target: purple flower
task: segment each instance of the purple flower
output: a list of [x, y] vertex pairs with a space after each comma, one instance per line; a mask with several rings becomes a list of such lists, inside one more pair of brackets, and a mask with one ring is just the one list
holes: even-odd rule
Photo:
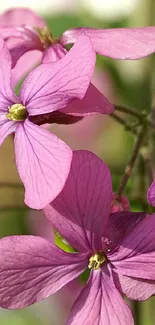
[[111, 175], [108, 168], [100, 159], [90, 152], [86, 151], [76, 151], [74, 154], [70, 173], [62, 192], [52, 203], [45, 208], [45, 214], [54, 228], [77, 250], [73, 253], [68, 253], [63, 251], [48, 240], [33, 236], [19, 236], [7, 237], [0, 240], [0, 307], [15, 309], [27, 306], [46, 298], [57, 291], [70, 281], [79, 276], [86, 268], [90, 268], [90, 277], [73, 306], [66, 325], [90, 324], [95, 325], [133, 325], [133, 319], [130, 311], [122, 298], [121, 293], [132, 299], [145, 300], [155, 293], [155, 238], [154, 233], [155, 229], [155, 215], [147, 215], [143, 213], [121, 212], [110, 214], [112, 195]]
[[[72, 151], [65, 143], [53, 134], [33, 123], [35, 121], [39, 124], [41, 117], [48, 113], [54, 114], [53, 123], [55, 120], [55, 111], [60, 116], [66, 107], [69, 114], [78, 115], [84, 115], [93, 114], [96, 112], [109, 113], [113, 110], [113, 106], [99, 93], [94, 86], [92, 95], [99, 95], [92, 99], [92, 106], [88, 107], [83, 106], [87, 100], [87, 92], [93, 72], [95, 64], [95, 54], [90, 41], [88, 37], [83, 35], [69, 53], [60, 61], [41, 65], [30, 73], [24, 82], [21, 88], [19, 97], [15, 95], [10, 85], [11, 79], [11, 61], [9, 53], [4, 41], [0, 38], [0, 145], [10, 133], [15, 132], [15, 151], [17, 168], [21, 179], [25, 187], [25, 203], [29, 206], [36, 209], [41, 209], [57, 196], [63, 187], [69, 172], [72, 156]], [[74, 99], [74, 108], [72, 108], [72, 102]]]

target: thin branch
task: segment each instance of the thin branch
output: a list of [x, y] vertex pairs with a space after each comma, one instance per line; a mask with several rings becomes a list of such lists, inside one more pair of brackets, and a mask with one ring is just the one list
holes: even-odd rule
[[138, 120], [139, 120], [141, 124], [146, 124], [152, 128], [155, 129], [155, 122], [152, 120], [151, 120], [148, 118], [147, 117], [148, 114], [145, 112], [144, 111], [140, 113], [133, 109], [122, 106], [116, 105], [114, 105], [116, 111], [122, 112], [130, 115], [136, 118], [138, 118]]
[[148, 176], [149, 184], [148, 183], [149, 187], [152, 183], [154, 179], [154, 172], [153, 168], [152, 155], [150, 148], [145, 147], [141, 149], [141, 154], [143, 159], [146, 166]]
[[135, 134], [137, 134], [136, 130], [134, 129], [132, 125], [127, 123], [126, 120], [121, 117], [115, 113], [113, 112], [114, 113], [110, 114], [110, 118], [111, 117], [116, 121], [120, 123], [120, 124], [124, 126], [126, 131], [129, 131]]
[[124, 112], [125, 113], [133, 116], [141, 120], [145, 117], [146, 117], [147, 114], [145, 113], [140, 113], [133, 109], [122, 106], [117, 105], [113, 105], [115, 106], [115, 110], [120, 112]]
[[145, 131], [145, 128], [143, 127], [142, 126], [137, 136], [136, 142], [133, 148], [133, 150], [130, 157], [127, 165], [123, 176], [117, 193], [119, 198], [120, 198], [124, 190], [130, 176], [133, 168], [135, 164], [137, 157], [138, 156], [141, 145], [142, 144]]
[[150, 120], [151, 119], [146, 119], [147, 124], [154, 129], [155, 129], [155, 122]]

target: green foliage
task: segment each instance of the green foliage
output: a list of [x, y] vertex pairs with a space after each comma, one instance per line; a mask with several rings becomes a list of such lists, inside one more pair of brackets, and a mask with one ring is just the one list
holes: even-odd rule
[[27, 232], [25, 222], [25, 218], [24, 220], [26, 210], [24, 209], [16, 208], [18, 209], [2, 209], [1, 207], [0, 212], [0, 236], [1, 238], [5, 236], [14, 235], [19, 235], [26, 234]]
[[28, 310], [25, 312], [24, 310], [20, 311], [19, 310], [17, 311], [7, 311], [3, 312], [3, 313], [0, 318], [0, 324], [3, 325], [9, 325], [7, 324], [14, 325], [41, 325], [42, 323], [41, 321], [34, 316], [29, 313], [28, 314]]
[[79, 277], [80, 282], [84, 284], [86, 283], [89, 277], [90, 273], [90, 269], [87, 268]]
[[56, 231], [54, 237], [54, 241], [56, 245], [57, 246], [63, 250], [63, 251], [68, 252], [75, 252], [77, 251], [73, 248], [71, 246], [61, 235], [61, 234]]
[[71, 15], [67, 15], [51, 16], [53, 17], [49, 16], [45, 17], [46, 20], [49, 28], [53, 35], [57, 37], [58, 37], [66, 30], [71, 28], [80, 27], [81, 25], [81, 20], [79, 16], [77, 15], [73, 15], [73, 14]]

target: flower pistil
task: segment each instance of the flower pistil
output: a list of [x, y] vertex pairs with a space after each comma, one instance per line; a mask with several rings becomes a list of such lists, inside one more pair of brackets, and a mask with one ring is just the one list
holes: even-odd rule
[[99, 251], [97, 252], [89, 258], [89, 262], [88, 267], [89, 269], [98, 270], [101, 266], [106, 260], [106, 258], [102, 251]]
[[43, 45], [43, 46], [45, 49], [54, 44], [58, 43], [60, 41], [56, 38], [54, 38], [54, 37], [50, 31], [47, 26], [42, 27], [44, 28], [36, 27], [35, 28], [35, 29], [37, 32], [40, 40]]
[[9, 111], [10, 112], [6, 114], [7, 119], [15, 121], [24, 121], [26, 119], [28, 114], [26, 109], [24, 105], [20, 104], [14, 104], [10, 107], [8, 107]]

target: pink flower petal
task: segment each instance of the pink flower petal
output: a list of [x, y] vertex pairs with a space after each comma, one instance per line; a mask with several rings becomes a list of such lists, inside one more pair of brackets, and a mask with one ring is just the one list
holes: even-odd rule
[[[24, 53], [33, 49], [40, 49], [41, 43], [37, 34], [33, 28], [37, 26], [41, 28], [45, 26], [46, 24], [44, 20], [32, 11], [26, 8], [18, 8], [14, 9], [8, 10], [1, 15], [0, 16], [0, 35], [6, 40], [7, 38], [7, 45], [11, 53], [12, 58], [12, 62], [13, 68], [17, 62]], [[19, 68], [20, 72], [18, 70], [18, 76], [20, 73], [20, 77], [14, 77], [15, 80], [12, 85], [17, 85], [16, 79], [18, 81], [25, 75], [29, 72], [29, 69], [26, 69], [24, 60]], [[33, 68], [33, 62], [29, 59], [25, 59], [26, 63], [26, 67], [28, 65]], [[36, 57], [35, 64], [38, 62]], [[26, 74], [25, 71], [26, 70]]]
[[15, 137], [15, 142], [16, 162], [19, 173], [22, 181], [25, 187], [25, 203], [32, 208], [37, 209], [41, 209], [55, 198], [63, 188], [65, 182], [69, 172], [72, 157], [72, 153], [70, 148], [62, 141], [54, 135], [48, 131], [32, 123], [27, 119], [24, 123], [19, 126], [16, 132]]
[[154, 180], [148, 190], [147, 194], [147, 198], [150, 205], [155, 206], [155, 180]]
[[8, 107], [15, 103], [20, 103], [20, 101], [18, 97], [14, 94], [12, 89], [11, 86], [11, 60], [9, 52], [7, 47], [3, 39], [0, 36], [0, 112], [4, 111], [6, 112], [8, 111]]
[[81, 151], [83, 150], [73, 152], [73, 158], [70, 173], [68, 178], [62, 191], [56, 199], [47, 206], [44, 210], [46, 216], [52, 224], [73, 247], [81, 251], [84, 251], [101, 248], [101, 238], [104, 234], [110, 210], [110, 206], [112, 194], [111, 176], [108, 168], [105, 163], [92, 153], [88, 151]]
[[16, 64], [16, 65], [12, 70], [12, 78], [11, 83], [13, 87], [17, 86], [20, 81], [25, 78], [30, 71], [34, 68], [41, 63], [42, 53], [41, 51], [33, 51], [35, 50], [28, 52], [23, 55], [20, 58]]
[[146, 27], [142, 28], [125, 28], [105, 29], [79, 28], [71, 29], [63, 33], [61, 37], [61, 43], [63, 46], [71, 43], [75, 43], [80, 35], [84, 32], [85, 34], [89, 36], [94, 46], [94, 50], [98, 53], [102, 55], [116, 59], [124, 59], [122, 60], [128, 59], [133, 60], [142, 58], [151, 54], [155, 52], [155, 27]]
[[132, 231], [127, 234], [122, 241], [121, 245], [116, 253], [107, 256], [116, 269], [116, 272], [130, 277], [141, 278], [147, 280], [155, 280], [155, 214], [151, 214], [153, 215], [148, 215], [132, 229]]
[[0, 25], [15, 26], [19, 26], [25, 24], [30, 26], [34, 26], [43, 27], [46, 25], [45, 21], [39, 16], [31, 10], [27, 8], [26, 8], [18, 7], [20, 8], [10, 9], [6, 11], [1, 15], [0, 16]]
[[6, 25], [8, 26], [1, 26], [1, 23], [0, 25], [0, 34], [3, 39], [6, 40], [9, 38], [24, 38], [25, 35], [24, 34], [25, 31], [23, 27], [18, 27], [10, 26]]
[[17, 121], [17, 123], [14, 121], [9, 120], [3, 117], [3, 118], [2, 120], [2, 115], [0, 115], [0, 145], [1, 145], [5, 138], [10, 134], [14, 132], [15, 132], [16, 129], [19, 124]]
[[97, 325], [101, 324], [108, 325], [134, 325], [132, 315], [128, 307], [123, 300], [119, 292], [118, 292], [108, 274], [105, 273], [100, 271], [92, 271], [89, 279], [86, 285], [75, 302], [71, 311], [71, 313], [66, 325]]
[[40, 237], [34, 236], [10, 236], [12, 237], [7, 237], [0, 240], [0, 306], [9, 309], [19, 309], [44, 299], [57, 291], [84, 271], [87, 265], [87, 261], [88, 257], [87, 254], [71, 253], [65, 253], [55, 246], [49, 241]]
[[37, 115], [54, 111], [63, 108], [73, 100], [78, 98], [81, 99], [84, 97], [88, 87], [94, 70], [95, 62], [95, 54], [93, 50], [92, 45], [88, 37], [83, 35], [79, 39], [70, 51], [60, 60], [54, 63], [43, 64], [30, 73], [26, 79], [22, 87], [21, 92], [21, 97], [24, 104], [27, 108], [30, 115]]
[[108, 114], [112, 113], [114, 109], [114, 107], [105, 96], [101, 94], [99, 90], [91, 83], [90, 84], [86, 93], [86, 94], [82, 100], [76, 100], [74, 101], [66, 107], [67, 108], [62, 109], [62, 112], [74, 115], [81, 116], [85, 116], [95, 114], [97, 113]]
[[129, 299], [134, 300], [142, 301], [146, 300], [155, 294], [155, 281], [153, 280], [148, 280], [132, 278], [120, 274], [116, 276], [118, 277], [117, 282], [119, 290], [121, 290], [123, 294], [125, 294]]
[[55, 44], [44, 50], [43, 55], [42, 63], [46, 63], [53, 62], [57, 61], [64, 57], [67, 53], [67, 50], [63, 47], [62, 46], [62, 45], [58, 43], [59, 44]]
[[20, 27], [21, 39], [15, 39], [14, 41], [7, 43], [11, 57], [12, 63], [12, 69], [16, 64], [18, 60], [19, 60], [21, 56], [28, 52], [33, 50], [37, 50], [42, 51], [42, 45], [38, 36], [36, 32], [32, 29], [28, 27]]

